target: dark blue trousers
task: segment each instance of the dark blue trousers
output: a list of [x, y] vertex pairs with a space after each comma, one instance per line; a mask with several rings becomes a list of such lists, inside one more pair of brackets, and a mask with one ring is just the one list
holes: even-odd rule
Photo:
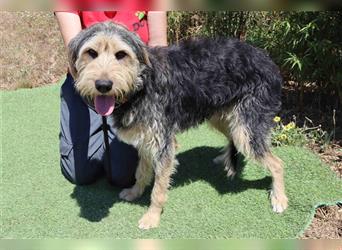
[[[71, 182], [78, 185], [89, 184], [95, 181], [105, 174], [112, 184], [121, 187], [128, 187], [134, 184], [135, 180], [134, 176], [138, 161], [138, 156], [137, 152], [133, 147], [118, 140], [112, 127], [112, 120], [107, 116], [108, 123], [110, 128], [108, 132], [110, 145], [111, 166], [108, 163], [106, 159], [104, 137], [102, 129], [102, 117], [92, 109], [88, 107], [76, 91], [74, 87], [74, 81], [71, 75], [68, 74], [66, 79], [61, 88], [60, 141], [61, 169], [64, 176]], [[108, 172], [108, 167], [112, 168]], [[107, 173], [111, 172], [111, 176]]]

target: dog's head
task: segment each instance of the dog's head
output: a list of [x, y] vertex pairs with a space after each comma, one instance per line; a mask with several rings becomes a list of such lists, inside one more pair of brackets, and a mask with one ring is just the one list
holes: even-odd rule
[[96, 24], [80, 32], [69, 44], [69, 65], [70, 71], [76, 82], [76, 88], [79, 92], [81, 96], [94, 103], [96, 111], [102, 115], [108, 115], [113, 111], [115, 102], [123, 102], [129, 96], [141, 88], [143, 83], [140, 75], [145, 68], [150, 65], [146, 49], [144, 44], [137, 35], [129, 31], [123, 26], [109, 22]]

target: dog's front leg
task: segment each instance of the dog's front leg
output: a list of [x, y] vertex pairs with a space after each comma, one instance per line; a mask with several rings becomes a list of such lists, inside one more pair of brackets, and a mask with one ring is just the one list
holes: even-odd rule
[[155, 176], [154, 185], [151, 196], [151, 202], [150, 206], [147, 211], [139, 221], [139, 229], [148, 229], [158, 227], [160, 221], [160, 217], [165, 203], [167, 199], [167, 191], [170, 185], [170, 176], [174, 173], [176, 164], [175, 159], [175, 149], [174, 140], [170, 140], [170, 144], [166, 145], [163, 149], [160, 149], [154, 161], [154, 168]]

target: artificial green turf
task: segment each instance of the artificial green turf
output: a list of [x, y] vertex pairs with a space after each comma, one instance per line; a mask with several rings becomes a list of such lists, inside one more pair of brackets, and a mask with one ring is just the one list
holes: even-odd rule
[[342, 201], [342, 183], [329, 168], [323, 165], [317, 156], [304, 148], [287, 147], [275, 148], [274, 152], [285, 161], [287, 193], [289, 197], [289, 209], [283, 214], [279, 215], [272, 212], [268, 198], [268, 192], [271, 182], [270, 174], [261, 167], [248, 162], [240, 178], [234, 181], [227, 180], [222, 167], [213, 165], [210, 160], [219, 153], [220, 147], [224, 145], [224, 138], [204, 125], [179, 136], [178, 140], [180, 145], [178, 156], [179, 165], [162, 218], [160, 227], [149, 231], [138, 230], [137, 222], [148, 206], [150, 188], [139, 201], [132, 203], [123, 202], [118, 199], [119, 190], [109, 185], [104, 179], [91, 186], [77, 187], [66, 181], [60, 172], [59, 161], [59, 85], [41, 88], [2, 92], [1, 106], [2, 112], [1, 120], [2, 126], [1, 138], [2, 144], [2, 174], [1, 191], [2, 197], [1, 238], [8, 238], [295, 238], [311, 220], [315, 204]]

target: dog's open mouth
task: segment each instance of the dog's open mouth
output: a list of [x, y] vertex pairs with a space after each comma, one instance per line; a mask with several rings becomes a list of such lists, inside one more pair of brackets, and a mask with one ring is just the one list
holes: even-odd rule
[[100, 96], [96, 96], [94, 101], [95, 107], [96, 112], [101, 115], [103, 116], [107, 116], [111, 114], [114, 110], [115, 104], [115, 98], [116, 97], [112, 96], [98, 95]]

